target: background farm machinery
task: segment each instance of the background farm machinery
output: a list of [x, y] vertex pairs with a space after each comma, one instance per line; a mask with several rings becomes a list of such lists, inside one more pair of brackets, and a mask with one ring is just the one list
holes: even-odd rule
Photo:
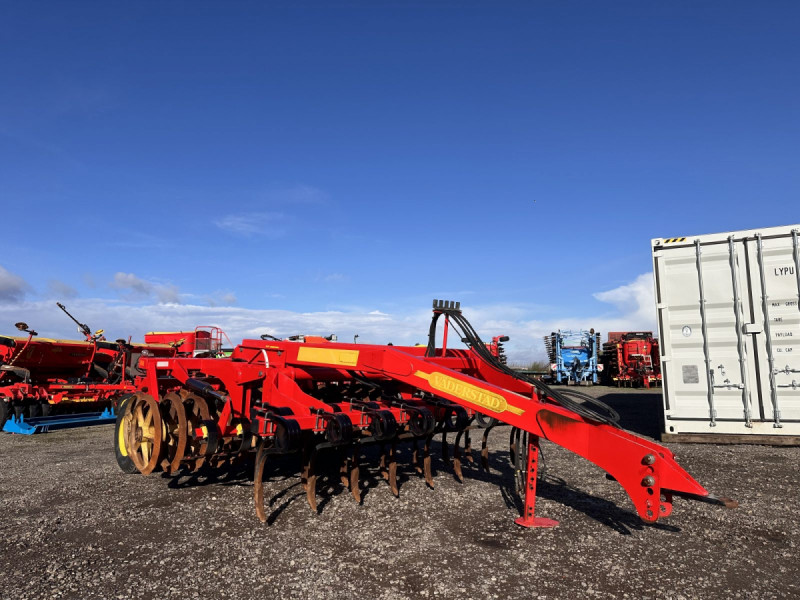
[[598, 362], [598, 355], [601, 335], [592, 329], [588, 331], [578, 330], [560, 330], [544, 337], [545, 348], [548, 354], [553, 380], [558, 383], [589, 385], [598, 383], [598, 374], [603, 368]]
[[[146, 375], [137, 381], [138, 390], [123, 401], [114, 432], [117, 460], [122, 471], [147, 475], [161, 469], [168, 474], [191, 474], [207, 464], [227, 469], [238, 459], [254, 452], [254, 497], [258, 519], [267, 521], [263, 476], [267, 460], [278, 455], [297, 454], [300, 458], [301, 481], [310, 507], [317, 511], [316, 488], [321, 452], [337, 457], [336, 479], [359, 502], [361, 497], [360, 474], [366, 445], [378, 446], [379, 470], [395, 497], [400, 493], [397, 475], [398, 444], [411, 444], [411, 463], [432, 489], [431, 446], [434, 436], [441, 435], [443, 455], [461, 481], [463, 461], [473, 461], [471, 434], [482, 429], [481, 462], [488, 470], [487, 432], [499, 425], [511, 425], [510, 449], [525, 507], [517, 523], [529, 527], [556, 525], [554, 521], [534, 516], [540, 438], [554, 442], [597, 464], [624, 487], [641, 518], [649, 523], [670, 514], [674, 495], [720, 503], [678, 466], [670, 450], [619, 429], [612, 409], [576, 390], [554, 391], [538, 380], [522, 376], [505, 365], [463, 317], [458, 303], [435, 300], [428, 345], [411, 347], [334, 343], [319, 338], [291, 341], [264, 335], [260, 340], [243, 340], [227, 358], [175, 357], [146, 357], [139, 362]], [[447, 334], [452, 328], [467, 345], [467, 349], [447, 348]], [[444, 320], [442, 347], [436, 347], [437, 321]], [[452, 451], [446, 440], [454, 435]]]
[[607, 342], [603, 344], [602, 358], [604, 367], [603, 374], [605, 382], [609, 385], [636, 387], [642, 387], [661, 386], [661, 373], [658, 340], [654, 338], [652, 332], [609, 332]]
[[187, 332], [158, 333], [158, 339], [142, 343], [134, 343], [121, 339], [112, 342], [105, 339], [102, 329], [94, 332], [85, 324], [79, 322], [59, 303], [59, 307], [76, 323], [85, 340], [68, 340], [39, 338], [37, 332], [21, 322], [15, 326], [28, 336], [0, 336], [0, 431], [29, 434], [84, 425], [109, 423], [115, 420], [113, 410], [120, 396], [136, 390], [135, 380], [145, 374], [137, 368], [141, 357], [170, 357], [182, 354], [212, 356], [220, 355], [222, 333], [218, 328], [206, 327]]
[[231, 354], [232, 348], [223, 348], [223, 339], [232, 345], [224, 331], [217, 326], [198, 326], [192, 331], [162, 332], [150, 332], [145, 334], [144, 339], [146, 344], [167, 344], [174, 347], [178, 356], [205, 357], [220, 357]]

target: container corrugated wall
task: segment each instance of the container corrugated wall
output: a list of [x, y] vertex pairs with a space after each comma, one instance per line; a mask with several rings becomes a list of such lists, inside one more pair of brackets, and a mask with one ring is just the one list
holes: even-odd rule
[[696, 433], [713, 434], [800, 435], [800, 245], [800, 225], [677, 238], [661, 238], [652, 240], [656, 303], [662, 365], [665, 429], [666, 434]]

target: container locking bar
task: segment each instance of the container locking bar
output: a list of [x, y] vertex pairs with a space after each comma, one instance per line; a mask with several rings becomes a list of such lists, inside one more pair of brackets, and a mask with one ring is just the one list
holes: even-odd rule
[[792, 233], [793, 257], [795, 268], [795, 273], [797, 281], [798, 295], [798, 307], [800, 310], [800, 243], [798, 240], [798, 230], [793, 228]]
[[747, 379], [741, 312], [741, 299], [736, 268], [738, 263], [734, 241], [734, 235], [728, 236], [729, 254], [729, 259], [731, 271], [733, 297], [737, 339], [738, 359], [740, 370], [742, 396], [745, 424], [746, 428], [752, 428], [752, 419], [749, 400], [749, 394], [745, 383]]
[[762, 237], [759, 232], [755, 236], [757, 243], [757, 252], [762, 296], [762, 308], [764, 320], [764, 326], [766, 347], [769, 365], [769, 375], [771, 402], [773, 406], [774, 420], [773, 427], [778, 428], [782, 427], [778, 400], [774, 365], [775, 361], [773, 352], [769, 308], [765, 274]]
[[696, 259], [696, 263], [698, 275], [701, 327], [703, 338], [703, 349], [707, 383], [707, 389], [710, 419], [709, 427], [716, 427], [716, 412], [714, 404], [714, 393], [713, 372], [711, 365], [709, 351], [707, 321], [705, 307], [706, 303], [704, 291], [704, 286], [702, 272], [701, 252], [700, 239], [695, 239]]

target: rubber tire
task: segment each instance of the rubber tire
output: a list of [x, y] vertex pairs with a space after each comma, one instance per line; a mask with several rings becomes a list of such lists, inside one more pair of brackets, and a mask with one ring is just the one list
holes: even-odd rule
[[114, 433], [114, 445], [116, 461], [121, 470], [127, 474], [136, 474], [138, 470], [132, 460], [127, 454], [123, 454], [121, 450], [120, 445], [124, 448], [124, 441], [121, 436], [122, 421], [125, 415], [125, 408], [132, 398], [131, 396], [120, 401], [116, 409], [117, 414]]
[[10, 408], [8, 404], [4, 399], [0, 399], [0, 431], [2, 431], [5, 424], [8, 418], [10, 412]]

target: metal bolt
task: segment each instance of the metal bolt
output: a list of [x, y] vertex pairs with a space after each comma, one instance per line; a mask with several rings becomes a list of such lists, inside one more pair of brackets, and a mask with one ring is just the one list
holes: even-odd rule
[[642, 485], [646, 487], [650, 487], [654, 485], [655, 483], [655, 479], [653, 476], [647, 475], [649, 476], [644, 477], [642, 481]]
[[652, 454], [647, 454], [642, 460], [642, 464], [647, 465], [653, 465], [656, 459], [654, 455]]

